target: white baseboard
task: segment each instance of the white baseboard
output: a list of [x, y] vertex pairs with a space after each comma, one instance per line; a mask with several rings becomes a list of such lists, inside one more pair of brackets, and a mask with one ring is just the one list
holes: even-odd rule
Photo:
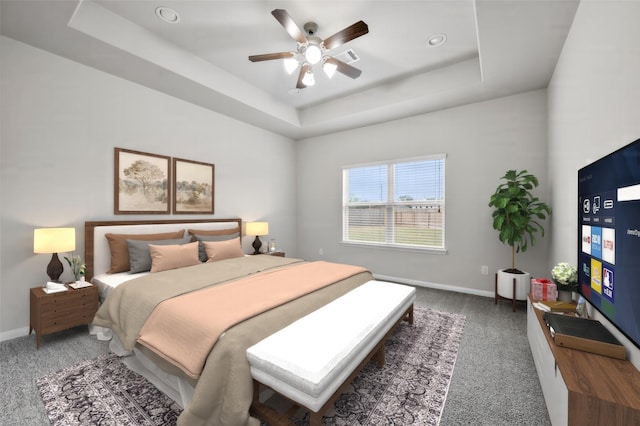
[[376, 279], [377, 279], [415, 286], [437, 289], [442, 290], [462, 293], [486, 297], [494, 298], [495, 296], [494, 292], [472, 289], [469, 288], [429, 282], [383, 275], [377, 274], [373, 274]]
[[28, 335], [29, 331], [29, 327], [23, 327], [21, 328], [7, 331], [0, 333], [0, 342], [1, 342]]

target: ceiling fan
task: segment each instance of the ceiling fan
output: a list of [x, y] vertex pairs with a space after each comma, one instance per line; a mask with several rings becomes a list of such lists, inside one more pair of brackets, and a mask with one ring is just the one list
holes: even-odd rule
[[368, 33], [368, 26], [364, 21], [359, 21], [329, 37], [323, 40], [316, 36], [317, 24], [310, 22], [304, 25], [304, 32], [299, 28], [285, 9], [275, 9], [271, 13], [285, 29], [290, 36], [297, 42], [297, 51], [265, 54], [248, 56], [251, 62], [256, 62], [280, 59], [284, 59], [285, 68], [290, 75], [300, 66], [300, 70], [297, 82], [296, 88], [301, 89], [314, 85], [313, 66], [320, 63], [325, 73], [331, 78], [337, 71], [353, 79], [357, 78], [362, 74], [360, 70], [327, 54], [330, 50]]

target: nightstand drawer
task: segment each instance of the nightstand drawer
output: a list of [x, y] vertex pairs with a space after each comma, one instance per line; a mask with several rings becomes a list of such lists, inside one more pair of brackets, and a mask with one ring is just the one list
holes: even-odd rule
[[43, 335], [59, 331], [74, 327], [91, 323], [95, 314], [95, 310], [89, 310], [82, 312], [69, 311], [50, 318], [42, 318], [40, 326], [42, 331], [41, 332]]
[[95, 300], [89, 300], [88, 298], [79, 303], [62, 303], [41, 309], [41, 320], [44, 321], [52, 319], [64, 317], [73, 314], [96, 313], [98, 306], [98, 302]]
[[95, 298], [93, 292], [73, 290], [67, 290], [69, 291], [53, 294], [43, 298], [42, 299], [40, 304], [43, 309], [55, 309], [56, 307], [71, 306], [76, 306], [91, 300]]

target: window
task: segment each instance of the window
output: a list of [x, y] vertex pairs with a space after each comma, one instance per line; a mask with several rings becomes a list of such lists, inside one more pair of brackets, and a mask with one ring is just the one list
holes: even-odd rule
[[444, 175], [446, 155], [442, 154], [434, 156], [388, 162], [354, 166], [343, 167], [343, 242], [381, 246], [436, 250], [445, 251], [445, 206]]

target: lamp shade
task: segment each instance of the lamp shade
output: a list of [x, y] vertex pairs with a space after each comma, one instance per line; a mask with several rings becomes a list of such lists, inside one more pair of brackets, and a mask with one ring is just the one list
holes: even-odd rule
[[299, 64], [299, 61], [294, 57], [290, 57], [292, 58], [285, 58], [284, 61], [284, 66], [287, 73], [291, 75], [297, 68]]
[[55, 253], [70, 252], [75, 250], [75, 228], [40, 228], [34, 230], [34, 253]]
[[328, 77], [332, 78], [335, 73], [337, 69], [337, 65], [335, 63], [331, 62], [325, 62], [323, 65], [323, 70]]
[[248, 222], [246, 225], [246, 235], [255, 236], [261, 236], [268, 235], [269, 231], [268, 226], [268, 222]]
[[315, 79], [313, 73], [309, 68], [305, 73], [302, 82], [305, 86], [309, 86], [310, 87], [314, 85], [315, 85]]

